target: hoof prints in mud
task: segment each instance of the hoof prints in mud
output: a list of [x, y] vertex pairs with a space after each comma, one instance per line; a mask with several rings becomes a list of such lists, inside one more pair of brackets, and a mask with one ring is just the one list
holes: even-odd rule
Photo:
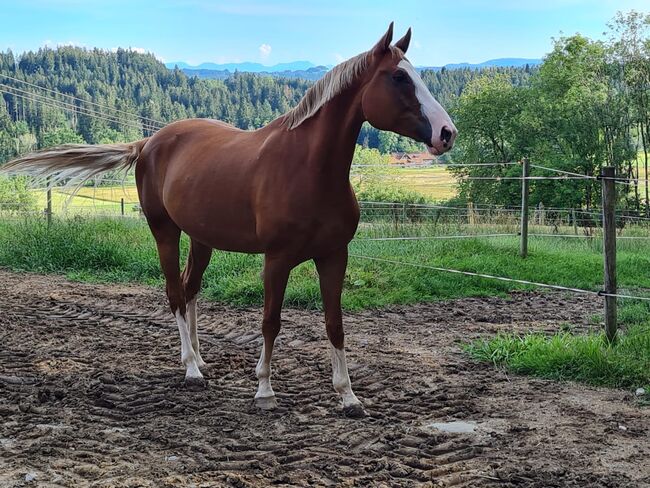
[[[327, 344], [320, 314], [289, 310], [273, 358], [273, 381], [279, 406], [273, 411], [260, 411], [253, 399], [257, 383], [253, 373], [261, 345], [259, 310], [235, 310], [214, 305], [203, 306], [199, 322], [202, 355], [207, 362], [205, 390], [184, 387], [176, 327], [160, 292], [144, 288], [72, 284], [60, 279], [0, 272], [5, 287], [0, 294], [2, 345], [0, 355], [0, 486], [24, 486], [26, 475], [35, 476], [34, 482], [62, 486], [267, 486], [271, 483], [298, 486], [547, 486], [552, 478], [568, 482], [557, 486], [578, 486], [590, 476], [583, 470], [560, 472], [540, 446], [542, 427], [518, 415], [515, 397], [561, 398], [561, 388], [545, 382], [512, 381], [490, 368], [470, 363], [454, 342], [484, 332], [485, 325], [473, 326], [472, 308], [428, 306], [346, 316], [352, 384], [368, 415], [358, 420], [346, 417], [332, 388]], [[449, 434], [426, 427], [433, 421], [476, 420], [480, 428], [473, 434]], [[497, 309], [505, 317], [503, 301], [475, 301], [480, 316]], [[619, 473], [614, 483], [590, 486], [625, 486], [630, 479]], [[531, 325], [514, 310], [510, 320]], [[648, 431], [641, 428], [638, 439], [647, 439]], [[633, 413], [625, 421], [634, 424]], [[576, 316], [585, 315], [577, 306]]]

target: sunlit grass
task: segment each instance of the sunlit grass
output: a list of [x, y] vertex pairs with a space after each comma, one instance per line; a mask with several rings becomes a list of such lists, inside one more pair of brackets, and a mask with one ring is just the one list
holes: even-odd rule
[[[131, 281], [162, 286], [162, 277], [153, 238], [145, 222], [140, 219], [83, 218], [55, 219], [49, 229], [43, 219], [0, 221], [0, 265], [19, 270], [64, 274], [79, 279], [97, 281]], [[594, 290], [601, 289], [603, 280], [602, 245], [599, 239], [531, 238], [528, 259], [518, 257], [518, 236], [406, 241], [367, 241], [364, 237], [407, 233], [406, 229], [376, 225], [360, 229], [359, 238], [350, 244], [350, 253], [396, 260]], [[343, 303], [347, 309], [369, 308], [470, 296], [504, 295], [522, 285], [439, 272], [411, 266], [382, 263], [352, 256], [346, 276]], [[262, 266], [261, 256], [216, 251], [204, 279], [204, 294], [207, 298], [237, 305], [260, 305], [264, 299], [260, 273]], [[650, 240], [619, 241], [618, 256], [618, 278], [620, 290], [630, 293], [642, 293], [650, 287]], [[310, 261], [293, 270], [287, 294], [287, 303], [308, 308], [320, 307], [317, 273]], [[476, 228], [456, 225], [438, 233], [477, 232]], [[483, 227], [481, 232], [489, 232], [498, 228]], [[187, 242], [183, 239], [183, 265]]]
[[[623, 323], [627, 323], [627, 330], [619, 332], [617, 340], [614, 344], [609, 344], [603, 333], [578, 335], [567, 332], [550, 335], [531, 333], [524, 335], [500, 334], [493, 338], [474, 342], [466, 348], [470, 355], [479, 361], [487, 361], [516, 373], [527, 374], [557, 380], [574, 380], [594, 385], [635, 389], [641, 387], [649, 388], [650, 384], [650, 311], [644, 303], [643, 317], [636, 321], [623, 314]], [[638, 308], [638, 303], [630, 306]], [[626, 305], [620, 308], [625, 311]]]
[[432, 200], [439, 201], [446, 200], [457, 195], [456, 186], [456, 180], [445, 166], [432, 166], [431, 167], [407, 168], [399, 168], [393, 178], [396, 183], [406, 188], [420, 193]]

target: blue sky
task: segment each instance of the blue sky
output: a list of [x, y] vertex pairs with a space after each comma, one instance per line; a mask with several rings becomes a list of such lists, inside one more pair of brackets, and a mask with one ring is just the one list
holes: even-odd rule
[[242, 0], [238, 1], [172, 0], [141, 1], [129, 0], [1, 0], [0, 5], [0, 50], [10, 48], [18, 53], [45, 45], [71, 44], [108, 49], [122, 47], [150, 51], [164, 61], [186, 61], [191, 63], [255, 61], [270, 64], [307, 59], [317, 64], [333, 64], [366, 50], [382, 35], [391, 19], [396, 22], [396, 36], [401, 36], [410, 25], [414, 33], [409, 56], [414, 64], [432, 66], [458, 62], [477, 62], [500, 57], [538, 58], [551, 49], [551, 37], [579, 32], [593, 38], [601, 38], [607, 22], [620, 10], [650, 11], [650, 0], [326, 0]]

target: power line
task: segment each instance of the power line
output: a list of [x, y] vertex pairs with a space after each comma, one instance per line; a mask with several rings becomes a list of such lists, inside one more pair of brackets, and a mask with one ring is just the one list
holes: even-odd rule
[[4, 87], [17, 93], [4, 91], [6, 93], [19, 96], [23, 94], [23, 98], [30, 98], [34, 101], [37, 101], [55, 106], [62, 109], [81, 113], [82, 115], [97, 116], [113, 122], [134, 127], [143, 128], [153, 131], [159, 129], [141, 121], [129, 120], [122, 120], [115, 116], [109, 114], [99, 113], [88, 108], [84, 107], [80, 107], [72, 103], [59, 100], [43, 95], [24, 90], [0, 83], [0, 88]]
[[[52, 99], [34, 98], [39, 95], [30, 93], [26, 94], [16, 93], [2, 87], [6, 85], [0, 83], [0, 93], [3, 93], [31, 101], [36, 103], [40, 103], [51, 108], [54, 108], [62, 110], [75, 111], [82, 115], [89, 116], [94, 118], [129, 127], [139, 130], [143, 129], [155, 132], [155, 128], [145, 125], [137, 125], [131, 121], [124, 121], [102, 114], [92, 112], [88, 109], [68, 104], [67, 103]], [[9, 87], [10, 90], [18, 90], [12, 87]]]
[[9, 76], [5, 74], [0, 74], [0, 75], [7, 79], [30, 86], [62, 96], [70, 98], [74, 100], [93, 105], [97, 107], [111, 110], [126, 115], [130, 115], [153, 123], [162, 127], [166, 125], [166, 123], [139, 115], [118, 109], [107, 105], [85, 100], [75, 96], [63, 93], [59, 91], [40, 86], [36, 84], [32, 83]]

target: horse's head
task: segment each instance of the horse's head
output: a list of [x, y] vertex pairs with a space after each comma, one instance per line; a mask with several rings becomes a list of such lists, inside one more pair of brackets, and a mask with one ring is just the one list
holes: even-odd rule
[[393, 23], [370, 52], [368, 73], [370, 78], [366, 85], [362, 98], [363, 113], [370, 124], [379, 129], [391, 131], [411, 138], [419, 142], [425, 143], [430, 153], [436, 155], [443, 154], [452, 148], [458, 131], [447, 113], [431, 94], [417, 72], [405, 56], [411, 37], [411, 29], [392, 47]]

